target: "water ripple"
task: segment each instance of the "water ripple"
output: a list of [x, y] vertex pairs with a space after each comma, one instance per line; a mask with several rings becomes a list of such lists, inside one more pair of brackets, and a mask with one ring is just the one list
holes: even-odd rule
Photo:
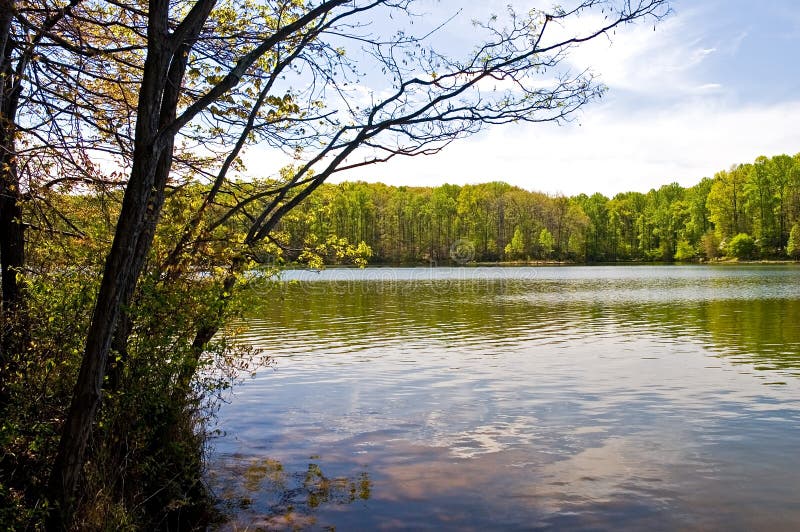
[[[794, 499], [800, 472], [794, 456], [800, 431], [800, 269], [789, 267], [595, 267], [589, 268], [376, 269], [286, 273], [297, 282], [258, 285], [250, 295], [250, 309], [239, 325], [238, 340], [257, 346], [276, 359], [276, 367], [243, 384], [220, 414], [220, 425], [227, 435], [217, 441], [211, 464], [220, 483], [251, 502], [237, 513], [240, 525], [276, 528], [337, 526], [344, 529], [419, 528], [482, 529], [597, 528], [792, 528], [800, 525], [800, 511]], [[249, 471], [241, 485], [235, 477]]]

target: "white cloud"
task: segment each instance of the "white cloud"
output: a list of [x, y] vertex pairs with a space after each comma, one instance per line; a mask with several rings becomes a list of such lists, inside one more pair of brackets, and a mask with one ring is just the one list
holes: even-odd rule
[[[610, 195], [625, 190], [643, 191], [674, 181], [689, 185], [735, 163], [748, 162], [762, 154], [794, 153], [800, 150], [800, 136], [795, 125], [800, 122], [800, 101], [741, 103], [734, 87], [714, 78], [710, 66], [720, 55], [735, 56], [748, 33], [740, 29], [731, 37], [729, 27], [721, 35], [710, 28], [715, 18], [710, 9], [691, 6], [656, 26], [638, 25], [622, 27], [611, 39], [600, 38], [574, 49], [569, 60], [575, 69], [591, 68], [610, 89], [608, 102], [590, 105], [579, 118], [580, 123], [559, 128], [549, 124], [525, 125], [496, 129], [454, 145], [434, 158], [395, 161], [389, 166], [366, 169], [350, 178], [365, 178], [399, 184], [426, 184], [476, 182], [500, 179], [529, 189], [570, 194], [599, 191]], [[587, 31], [602, 22], [597, 16], [585, 16], [575, 25], [559, 31]]]
[[800, 123], [800, 102], [762, 107], [725, 106], [700, 100], [658, 111], [646, 111], [630, 114], [621, 113], [612, 105], [590, 109], [583, 115], [580, 125], [574, 123], [561, 128], [546, 124], [532, 127], [526, 125], [495, 129], [450, 147], [436, 157], [399, 160], [388, 165], [368, 168], [350, 174], [348, 178], [408, 185], [437, 185], [445, 182], [468, 183], [503, 180], [524, 188], [552, 193], [572, 194], [599, 191], [609, 195], [628, 190], [644, 191], [675, 181], [690, 185], [732, 164], [749, 162], [759, 155], [792, 154], [800, 150], [800, 137], [795, 124]]
[[718, 90], [722, 88], [722, 85], [718, 83], [706, 83], [695, 88], [696, 92], [714, 91]]
[[[600, 75], [600, 79], [612, 90], [619, 89], [662, 99], [681, 96], [692, 91], [702, 73], [699, 67], [717, 52], [717, 47], [707, 43], [697, 21], [703, 19], [702, 12], [689, 10], [673, 16], [654, 26], [650, 24], [638, 24], [621, 28], [608, 38], [597, 38], [574, 49], [570, 55], [570, 62], [578, 69], [589, 69]], [[603, 21], [598, 16], [582, 17], [582, 24], [589, 28], [597, 27]], [[702, 83], [713, 82], [704, 79]]]

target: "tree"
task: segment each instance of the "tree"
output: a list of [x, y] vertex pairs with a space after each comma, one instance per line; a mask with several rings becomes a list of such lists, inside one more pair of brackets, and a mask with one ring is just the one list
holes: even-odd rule
[[789, 228], [787, 224], [789, 214], [787, 198], [791, 183], [791, 172], [794, 165], [794, 161], [790, 156], [783, 154], [771, 158], [768, 162], [768, 168], [774, 188], [774, 215], [778, 218], [779, 230], [779, 246], [783, 246], [788, 236], [787, 231]]
[[515, 259], [523, 258], [525, 251], [525, 245], [523, 233], [519, 227], [516, 227], [511, 240], [505, 247], [505, 253], [508, 258]]
[[749, 166], [750, 171], [745, 185], [746, 203], [747, 209], [752, 213], [751, 217], [755, 222], [753, 226], [753, 233], [763, 251], [771, 251], [780, 247], [781, 236], [779, 227], [776, 223], [775, 211], [779, 209], [778, 200], [780, 196], [778, 192], [774, 190], [775, 186], [774, 180], [775, 176], [771, 169], [770, 161], [764, 156], [759, 156], [753, 165]]
[[555, 241], [551, 232], [547, 228], [543, 228], [539, 233], [538, 242], [543, 254], [544, 254], [544, 258], [550, 258], [551, 254], [552, 254], [554, 249]]
[[800, 259], [800, 223], [795, 223], [792, 227], [790, 233], [787, 246], [787, 255], [794, 259]]
[[698, 242], [702, 237], [711, 227], [707, 205], [707, 198], [710, 190], [713, 185], [713, 180], [704, 177], [698, 184], [686, 190], [685, 197], [689, 207], [689, 219], [686, 224], [684, 232], [690, 241]]
[[720, 241], [717, 235], [714, 231], [707, 231], [701, 238], [702, 249], [706, 259], [716, 259], [720, 254]]
[[682, 239], [678, 241], [675, 254], [674, 259], [678, 261], [689, 261], [695, 258], [697, 254], [696, 250], [694, 249], [688, 241]]
[[[314, 209], [325, 210], [335, 219], [330, 224], [320, 224], [317, 216], [315, 227], [300, 225], [286, 231], [300, 235], [315, 234], [319, 240], [331, 233], [348, 236], [353, 242], [362, 238], [351, 231], [367, 211], [375, 229], [362, 239], [376, 252], [376, 260], [383, 262], [422, 262], [437, 256], [442, 257], [460, 235], [476, 244], [482, 260], [497, 260], [492, 251], [508, 234], [512, 237], [503, 248], [506, 258], [516, 259], [528, 256], [543, 258], [552, 252], [562, 257], [572, 231], [589, 238], [576, 248], [589, 252], [589, 260], [603, 260], [600, 251], [611, 261], [644, 259], [657, 260], [691, 260], [700, 254], [710, 260], [728, 252], [731, 235], [722, 240], [718, 234], [731, 229], [732, 223], [724, 210], [726, 204], [715, 204], [727, 186], [719, 176], [717, 180], [706, 178], [688, 189], [674, 183], [654, 189], [645, 194], [633, 192], [619, 193], [610, 201], [601, 196], [554, 197], [513, 187], [503, 183], [489, 182], [461, 187], [446, 185], [439, 187], [393, 187], [380, 184], [346, 184], [321, 188], [313, 201]], [[754, 165], [746, 165], [749, 170], [745, 196], [748, 207], [740, 209], [738, 216], [741, 226], [758, 229], [763, 214], [754, 198]], [[785, 155], [766, 160], [760, 157], [761, 165], [771, 169], [771, 160], [786, 161]], [[715, 228], [708, 210], [710, 204], [714, 209], [714, 219], [728, 229]], [[787, 177], [785, 197], [791, 197], [795, 187]], [[797, 214], [787, 215], [788, 228], [799, 218]], [[566, 236], [560, 247], [556, 235]], [[579, 223], [588, 216], [588, 227]], [[548, 233], [553, 239], [552, 245], [548, 243]]]
[[579, 203], [583, 211], [590, 221], [589, 230], [586, 235], [586, 247], [587, 259], [592, 260], [608, 260], [609, 251], [605, 245], [608, 241], [607, 237], [609, 228], [609, 223], [608, 198], [598, 192], [589, 197], [584, 194], [579, 195], [576, 199]]
[[745, 182], [749, 173], [749, 167], [739, 165], [734, 167], [729, 171], [721, 171], [715, 175], [713, 184], [708, 195], [706, 203], [709, 213], [709, 218], [714, 225], [720, 238], [724, 240], [745, 230], [744, 195]]
[[730, 240], [727, 247], [728, 255], [734, 257], [741, 259], [750, 259], [755, 255], [756, 249], [756, 244], [754, 239], [749, 235], [745, 233], [739, 233]]

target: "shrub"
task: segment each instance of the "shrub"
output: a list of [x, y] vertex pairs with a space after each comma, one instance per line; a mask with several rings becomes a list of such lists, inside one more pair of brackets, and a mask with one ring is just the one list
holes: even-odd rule
[[696, 258], [697, 253], [694, 247], [687, 241], [682, 239], [678, 242], [676, 251], [674, 255], [674, 259], [678, 261], [690, 261]]
[[753, 238], [746, 233], [739, 233], [730, 240], [727, 247], [727, 255], [733, 257], [740, 259], [749, 259], [754, 257], [756, 252], [756, 244]]
[[792, 227], [786, 249], [788, 256], [795, 259], [800, 259], [800, 223], [796, 223]]

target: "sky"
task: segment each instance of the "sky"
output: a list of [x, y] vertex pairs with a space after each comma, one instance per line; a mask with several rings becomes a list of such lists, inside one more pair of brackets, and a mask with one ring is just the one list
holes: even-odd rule
[[[588, 67], [608, 89], [604, 97], [581, 109], [569, 124], [518, 124], [491, 128], [470, 138], [459, 140], [436, 156], [399, 159], [353, 171], [334, 179], [377, 181], [395, 185], [435, 186], [444, 183], [466, 184], [500, 180], [529, 190], [568, 195], [599, 192], [608, 195], [634, 190], [643, 192], [675, 181], [687, 187], [735, 164], [752, 162], [757, 156], [800, 153], [800, 3], [796, 0], [672, 0], [672, 15], [659, 23], [627, 26], [610, 39], [597, 39], [574, 50], [567, 61], [576, 72]], [[461, 4], [463, 11], [437, 34], [436, 40], [456, 50], [469, 36], [468, 25], [473, 18], [485, 19], [490, 11], [501, 13], [509, 0], [466, 3], [428, 1], [429, 20], [441, 20]], [[516, 9], [525, 9], [530, 2], [511, 0]]]

